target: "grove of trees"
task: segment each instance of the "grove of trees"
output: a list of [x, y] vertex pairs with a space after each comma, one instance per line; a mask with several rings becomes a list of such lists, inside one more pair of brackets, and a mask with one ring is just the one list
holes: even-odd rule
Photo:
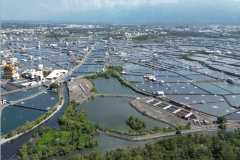
[[93, 138], [93, 134], [95, 133], [97, 129], [102, 130], [102, 128], [99, 124], [95, 124], [89, 121], [86, 116], [87, 112], [84, 110], [75, 110], [77, 104], [74, 100], [70, 102], [68, 107], [63, 114], [59, 119], [60, 129], [56, 128], [43, 127], [42, 125], [39, 129], [34, 131], [32, 137], [40, 136], [36, 144], [29, 143], [29, 142], [21, 146], [19, 150], [19, 155], [18, 159], [24, 160], [33, 159], [44, 159], [49, 157], [62, 155], [70, 152], [75, 149], [81, 150], [85, 148], [93, 147], [93, 146], [97, 145], [97, 141]]
[[129, 117], [126, 121], [127, 124], [134, 130], [141, 130], [146, 128], [146, 122], [136, 117], [134, 117], [133, 115]]

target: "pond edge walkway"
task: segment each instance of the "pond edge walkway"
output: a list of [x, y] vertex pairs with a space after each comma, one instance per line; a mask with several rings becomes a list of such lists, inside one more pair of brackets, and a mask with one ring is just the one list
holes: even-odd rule
[[[176, 136], [176, 131], [166, 132], [157, 133], [153, 134], [150, 134], [138, 136], [134, 136], [124, 135], [113, 132], [106, 131], [104, 132], [100, 132], [107, 135], [113, 137], [126, 140], [129, 141], [143, 141], [145, 140], [158, 138], [172, 136]], [[182, 135], [185, 134], [189, 134], [193, 133], [200, 132], [212, 131], [219, 130], [217, 126], [213, 125], [215, 126], [208, 126], [208, 127], [192, 129], [184, 130], [181, 131]], [[238, 123], [227, 124], [227, 128], [239, 128], [240, 124]]]

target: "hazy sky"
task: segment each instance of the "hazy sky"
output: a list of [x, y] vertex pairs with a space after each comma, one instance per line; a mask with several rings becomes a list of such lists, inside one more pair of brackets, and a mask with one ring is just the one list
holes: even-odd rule
[[239, 5], [239, 11], [240, 9], [240, 3], [235, 2], [240, 0], [1, 0], [1, 20], [39, 20], [44, 19], [47, 17], [55, 16], [59, 14], [72, 12], [87, 11], [87, 10], [102, 9], [110, 10], [114, 8], [134, 8], [151, 5], [155, 5], [163, 3], [168, 3], [172, 4], [181, 3], [192, 3], [190, 4], [199, 3], [214, 3], [218, 4], [221, 3], [227, 3], [235, 5], [235, 4]]

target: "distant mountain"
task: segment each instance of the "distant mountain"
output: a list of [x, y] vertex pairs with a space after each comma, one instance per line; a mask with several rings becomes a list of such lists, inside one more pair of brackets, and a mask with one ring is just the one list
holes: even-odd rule
[[55, 20], [72, 22], [87, 23], [133, 23], [156, 24], [240, 24], [240, 2], [227, 3], [215, 3], [211, 2], [199, 3], [193, 1], [189, 1], [189, 3], [165, 3], [153, 6], [148, 6], [132, 9], [134, 8], [119, 8], [115, 10], [113, 9], [109, 10], [105, 9], [77, 12], [58, 15], [49, 19], [50, 20], [54, 19]]

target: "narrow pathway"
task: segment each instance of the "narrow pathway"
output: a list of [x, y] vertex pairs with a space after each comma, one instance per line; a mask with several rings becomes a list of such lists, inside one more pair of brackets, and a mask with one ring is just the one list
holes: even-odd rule
[[[103, 133], [110, 136], [117, 138], [126, 140], [131, 141], [141, 141], [151, 139], [163, 137], [172, 136], [176, 136], [176, 131], [170, 132], [164, 132], [153, 134], [144, 135], [140, 136], [132, 136], [124, 135], [113, 132], [105, 131], [106, 132], [101, 132]], [[211, 125], [213, 126], [208, 126], [200, 128], [184, 130], [181, 131], [182, 134], [188, 134], [192, 133], [199, 132], [211, 131], [218, 130], [218, 126], [216, 125]], [[230, 128], [236, 128], [240, 127], [240, 124], [238, 123], [234, 123], [232, 124], [228, 124], [227, 127]]]
[[27, 97], [13, 101], [11, 101], [8, 103], [1, 106], [2, 109], [10, 105], [13, 105], [20, 102], [33, 98], [47, 91], [47, 89], [45, 89], [37, 93]]

